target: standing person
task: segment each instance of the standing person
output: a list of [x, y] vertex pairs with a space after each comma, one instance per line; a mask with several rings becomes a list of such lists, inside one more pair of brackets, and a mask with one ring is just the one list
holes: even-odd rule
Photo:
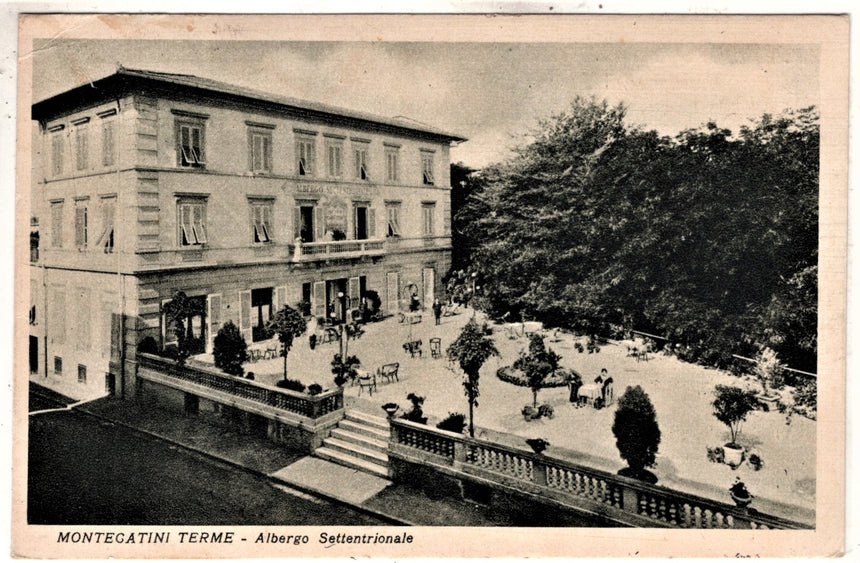
[[435, 298], [432, 307], [435, 319], [435, 324], [440, 326], [440, 321], [442, 313], [442, 307], [441, 303], [438, 298]]
[[577, 407], [581, 406], [581, 399], [579, 396], [579, 390], [582, 385], [582, 382], [580, 377], [573, 375], [568, 380], [568, 386], [570, 391], [569, 396], [569, 401]]

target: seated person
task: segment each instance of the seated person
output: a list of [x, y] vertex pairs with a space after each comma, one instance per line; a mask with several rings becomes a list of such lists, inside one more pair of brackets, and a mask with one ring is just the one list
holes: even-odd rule
[[603, 368], [598, 376], [594, 379], [594, 383], [598, 384], [602, 384], [607, 377], [608, 377], [608, 373], [606, 368]]

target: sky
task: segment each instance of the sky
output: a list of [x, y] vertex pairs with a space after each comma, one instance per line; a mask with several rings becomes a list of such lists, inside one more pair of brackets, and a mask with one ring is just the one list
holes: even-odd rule
[[479, 168], [505, 159], [542, 118], [564, 111], [578, 94], [628, 106], [627, 122], [668, 135], [712, 121], [733, 131], [762, 114], [819, 104], [819, 47], [800, 44], [541, 43], [322, 42], [66, 40], [59, 39], [37, 44], [34, 56], [34, 100], [39, 100], [114, 72], [119, 63], [126, 67], [196, 75], [264, 91], [391, 117], [404, 116], [469, 138], [452, 149], [452, 161]]

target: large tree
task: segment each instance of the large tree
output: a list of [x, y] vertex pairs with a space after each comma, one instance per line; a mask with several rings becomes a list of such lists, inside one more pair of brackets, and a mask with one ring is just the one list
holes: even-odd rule
[[475, 268], [482, 272], [484, 293], [489, 314], [528, 317], [590, 333], [606, 333], [613, 324], [658, 333], [684, 346], [685, 359], [721, 366], [730, 364], [733, 353], [750, 354], [767, 345], [796, 367], [815, 370], [816, 339], [818, 148], [818, 115], [814, 107], [761, 118], [734, 134], [712, 122], [670, 138], [625, 125], [625, 107], [577, 97], [567, 112], [546, 119], [510, 160], [471, 174], [481, 185], [462, 206], [454, 223], [463, 224]]

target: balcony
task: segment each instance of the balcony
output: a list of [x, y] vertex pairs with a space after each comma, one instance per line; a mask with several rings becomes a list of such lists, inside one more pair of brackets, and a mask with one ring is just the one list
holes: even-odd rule
[[300, 243], [295, 246], [294, 261], [299, 262], [305, 262], [322, 261], [332, 259], [341, 259], [358, 258], [368, 256], [383, 256], [386, 252], [385, 240], [381, 239], [370, 239], [368, 240], [351, 240], [323, 242]]

